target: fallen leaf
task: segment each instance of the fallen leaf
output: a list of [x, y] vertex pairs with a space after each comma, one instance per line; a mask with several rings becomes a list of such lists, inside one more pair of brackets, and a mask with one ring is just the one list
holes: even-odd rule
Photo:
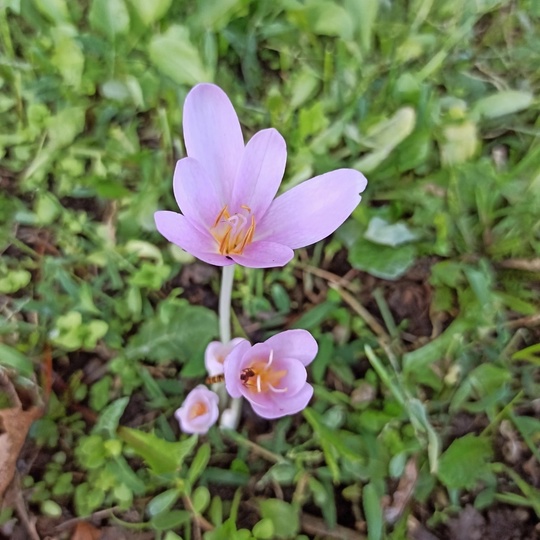
[[38, 407], [33, 407], [25, 411], [18, 407], [6, 409], [0, 409], [0, 498], [1, 498], [11, 481], [15, 472], [17, 460], [26, 438], [29, 429], [32, 423], [41, 416], [42, 410]]
[[77, 523], [72, 535], [71, 540], [100, 540], [102, 535], [101, 531], [88, 522], [81, 521]]
[[418, 471], [415, 459], [414, 458], [410, 458], [406, 465], [396, 490], [393, 495], [391, 505], [386, 508], [384, 512], [386, 521], [391, 524], [395, 523], [403, 513], [405, 508], [412, 496], [418, 477]]

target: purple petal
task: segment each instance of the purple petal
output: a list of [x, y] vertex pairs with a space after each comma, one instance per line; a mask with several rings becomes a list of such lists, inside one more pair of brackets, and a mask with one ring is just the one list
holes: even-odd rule
[[360, 194], [365, 188], [368, 182], [360, 172], [350, 169], [340, 169], [316, 177], [297, 186], [275, 199], [260, 223], [256, 229], [255, 240], [265, 240], [287, 245], [293, 249], [307, 246], [325, 238], [337, 229], [349, 216], [361, 200]]
[[192, 255], [207, 263], [219, 266], [226, 266], [234, 263], [233, 261], [217, 253], [216, 250], [217, 245], [214, 239], [209, 235], [203, 234], [191, 224], [185, 216], [174, 212], [166, 211], [158, 211], [154, 215], [157, 230], [169, 241], [177, 245]]
[[255, 134], [246, 146], [233, 189], [231, 207], [233, 212], [239, 211], [242, 205], [248, 206], [256, 218], [260, 219], [269, 207], [276, 194], [284, 174], [287, 154], [285, 141], [276, 129], [266, 129]]
[[219, 199], [219, 190], [204, 167], [197, 161], [190, 157], [177, 161], [173, 179], [173, 189], [176, 200], [183, 214], [202, 231], [209, 230], [225, 204]]
[[221, 188], [220, 199], [229, 201], [238, 168], [244, 149], [244, 143], [240, 125], [235, 111], [227, 95], [217, 86], [205, 83], [197, 85], [190, 91], [185, 100], [183, 116], [184, 135], [185, 143], [188, 155], [201, 163], [207, 170], [212, 180]]
[[286, 399], [279, 400], [279, 397], [272, 407], [262, 407], [255, 403], [251, 402], [253, 410], [260, 416], [264, 418], [271, 419], [278, 418], [283, 416], [295, 414], [304, 409], [309, 402], [313, 394], [313, 389], [309, 384], [305, 384], [303, 388], [296, 394]]
[[242, 340], [229, 354], [225, 360], [224, 365], [224, 371], [226, 390], [232, 398], [239, 398], [242, 394], [242, 390], [244, 387], [240, 379], [240, 375], [245, 355], [250, 351], [251, 347], [250, 343], [246, 340]]
[[[307, 377], [306, 369], [302, 363], [296, 359], [288, 358], [289, 359], [276, 360], [274, 361], [276, 370], [286, 370], [287, 374], [282, 378], [277, 388], [287, 388], [287, 392], [282, 394], [282, 395], [286, 397], [294, 395], [300, 391], [306, 383]], [[274, 396], [279, 401], [280, 397], [279, 393]]]
[[307, 330], [298, 329], [296, 330], [288, 330], [275, 335], [263, 342], [274, 351], [274, 358], [294, 358], [300, 361], [304, 366], [309, 364], [316, 356], [318, 349], [318, 344], [311, 334]]
[[291, 248], [285, 245], [277, 243], [265, 241], [257, 241], [247, 246], [241, 255], [231, 255], [232, 259], [240, 265], [252, 268], [264, 268], [281, 267], [288, 263], [292, 258], [294, 254]]

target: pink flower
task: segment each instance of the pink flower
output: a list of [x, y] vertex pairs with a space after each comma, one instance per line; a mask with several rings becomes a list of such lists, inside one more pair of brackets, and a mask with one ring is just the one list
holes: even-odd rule
[[188, 94], [184, 106], [184, 138], [188, 156], [177, 163], [173, 181], [173, 190], [182, 214], [169, 211], [155, 212], [156, 229], [167, 239], [203, 261], [220, 266], [236, 263], [248, 267], [261, 268], [283, 266], [293, 257], [293, 249], [310, 245], [328, 236], [344, 222], [361, 200], [360, 194], [368, 182], [360, 172], [350, 169], [339, 169], [308, 180], [274, 199], [284, 174], [287, 153], [285, 139], [274, 129], [267, 129], [257, 132], [245, 146], [239, 121], [230, 100], [220, 88], [211, 84], [199, 84]]
[[175, 413], [175, 417], [179, 422], [181, 430], [186, 433], [193, 434], [205, 434], [209, 429], [217, 420], [219, 413], [218, 406], [219, 398], [217, 394], [202, 385], [197, 385], [187, 396], [183, 404]]
[[276, 418], [297, 413], [306, 407], [313, 394], [313, 388], [306, 382], [307, 376], [305, 366], [309, 364], [317, 354], [318, 346], [312, 335], [304, 330], [290, 330], [278, 334], [261, 343], [251, 346], [247, 340], [242, 340], [225, 359], [224, 370], [226, 389], [233, 398], [245, 397], [251, 404], [255, 412], [265, 418]]
[[225, 359], [235, 346], [244, 340], [241, 338], [235, 338], [226, 344], [218, 341], [213, 341], [209, 343], [205, 351], [205, 366], [209, 376], [221, 375], [224, 371], [223, 363]]

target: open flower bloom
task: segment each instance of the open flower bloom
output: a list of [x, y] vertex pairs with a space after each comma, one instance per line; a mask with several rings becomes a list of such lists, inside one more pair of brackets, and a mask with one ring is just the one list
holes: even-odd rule
[[307, 376], [305, 366], [309, 364], [317, 354], [318, 346], [312, 335], [304, 330], [290, 330], [278, 334], [261, 343], [251, 346], [247, 340], [242, 340], [226, 358], [224, 375], [227, 392], [234, 398], [245, 397], [258, 415], [268, 419], [294, 414], [305, 408], [313, 394], [313, 388], [306, 382]]
[[256, 133], [245, 146], [240, 124], [230, 100], [220, 88], [211, 84], [199, 84], [191, 90], [185, 101], [183, 118], [185, 145], [189, 156], [177, 162], [173, 182], [173, 191], [182, 214], [169, 211], [155, 212], [156, 229], [167, 239], [203, 261], [220, 266], [236, 263], [248, 267], [261, 268], [283, 266], [293, 257], [293, 250], [316, 242], [328, 236], [344, 222], [361, 200], [360, 194], [368, 182], [360, 172], [350, 169], [341, 169], [324, 174], [302, 183], [274, 199], [284, 174], [287, 153], [284, 138], [274, 129], [266, 129]]
[[181, 430], [186, 433], [193, 434], [205, 434], [217, 420], [219, 413], [218, 405], [219, 399], [218, 395], [214, 392], [202, 385], [197, 385], [187, 396], [181, 407], [175, 413], [175, 417], [179, 422]]
[[209, 376], [221, 375], [224, 371], [224, 360], [236, 345], [243, 341], [243, 338], [235, 338], [226, 344], [219, 341], [213, 341], [209, 343], [205, 351], [205, 366]]

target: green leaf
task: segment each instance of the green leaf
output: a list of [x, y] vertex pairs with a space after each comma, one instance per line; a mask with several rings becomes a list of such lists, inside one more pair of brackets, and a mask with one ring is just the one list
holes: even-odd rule
[[90, 10], [89, 17], [90, 24], [93, 29], [103, 34], [112, 39], [118, 35], [125, 34], [129, 29], [130, 20], [128, 11], [124, 0], [93, 0]]
[[114, 436], [118, 427], [120, 419], [129, 401], [129, 397], [127, 396], [118, 399], [109, 405], [101, 412], [97, 422], [92, 431], [97, 434], [104, 433], [110, 437]]
[[362, 489], [362, 500], [367, 523], [368, 540], [378, 540], [382, 538], [383, 522], [383, 517], [381, 501], [374, 485], [375, 484], [369, 483]]
[[0, 365], [6, 366], [15, 369], [22, 377], [31, 377], [34, 371], [32, 362], [28, 357], [20, 352], [16, 349], [7, 345], [0, 343]]
[[393, 247], [378, 245], [364, 239], [359, 239], [353, 246], [349, 253], [349, 260], [353, 267], [367, 272], [382, 279], [393, 280], [397, 279], [406, 273], [408, 269], [412, 266], [416, 258], [416, 250], [414, 246], [408, 244], [397, 247]]
[[492, 458], [492, 448], [489, 440], [472, 434], [469, 434], [461, 438], [454, 440], [445, 452], [440, 456], [438, 476], [441, 482], [451, 489], [474, 489], [479, 481], [490, 474], [490, 469], [488, 464]]
[[34, 0], [34, 3], [39, 12], [52, 22], [57, 23], [64, 23], [70, 21], [69, 12], [67, 5], [66, 0]]
[[161, 302], [157, 316], [150, 318], [145, 321], [136, 335], [131, 338], [125, 351], [126, 357], [131, 360], [144, 359], [160, 362], [167, 362], [173, 360], [181, 362], [187, 362], [192, 369], [191, 376], [204, 375], [204, 351], [207, 345], [218, 333], [217, 317], [213, 311], [203, 307], [189, 305], [186, 301], [174, 300]]
[[171, 511], [167, 511], [161, 514], [154, 516], [150, 521], [151, 526], [156, 530], [161, 531], [169, 530], [178, 527], [183, 524], [188, 522], [191, 518], [191, 514], [185, 510], [173, 510]]
[[263, 519], [267, 519], [271, 521], [273, 525], [275, 539], [287, 539], [295, 536], [299, 532], [300, 524], [298, 514], [298, 510], [289, 503], [278, 499], [267, 499], [259, 502], [260, 513]]
[[156, 496], [148, 502], [146, 507], [146, 511], [150, 517], [160, 514], [169, 510], [175, 503], [178, 499], [180, 495], [178, 489], [174, 488], [165, 491]]
[[192, 486], [207, 467], [210, 457], [211, 453], [211, 448], [208, 443], [204, 443], [198, 450], [192, 462], [187, 475], [187, 480]]
[[533, 100], [533, 95], [531, 92], [514, 90], [507, 90], [479, 99], [474, 105], [473, 112], [483, 118], [496, 118], [504, 115], [511, 114], [527, 109], [531, 104]]
[[163, 17], [167, 12], [172, 4], [172, 0], [128, 0], [137, 13], [143, 23], [148, 27]]
[[149, 56], [151, 61], [161, 73], [169, 77], [175, 82], [179, 84], [193, 85], [203, 81], [209, 81], [210, 77], [208, 72], [205, 68], [198, 50], [192, 43], [190, 39], [189, 30], [185, 27], [178, 25], [172, 25], [164, 34], [156, 36], [151, 40], [149, 47]]
[[382, 218], [375, 216], [369, 222], [367, 232], [364, 234], [364, 238], [376, 244], [384, 245], [394, 247], [417, 239], [417, 235], [411, 231], [405, 223], [401, 222], [391, 224]]
[[118, 431], [118, 437], [127, 444], [140, 456], [144, 459], [152, 471], [157, 474], [163, 474], [178, 471], [182, 465], [184, 460], [192, 451], [197, 441], [197, 436], [194, 435], [183, 441], [179, 442], [169, 442], [159, 438], [155, 435], [131, 428], [124, 427], [120, 427]]

